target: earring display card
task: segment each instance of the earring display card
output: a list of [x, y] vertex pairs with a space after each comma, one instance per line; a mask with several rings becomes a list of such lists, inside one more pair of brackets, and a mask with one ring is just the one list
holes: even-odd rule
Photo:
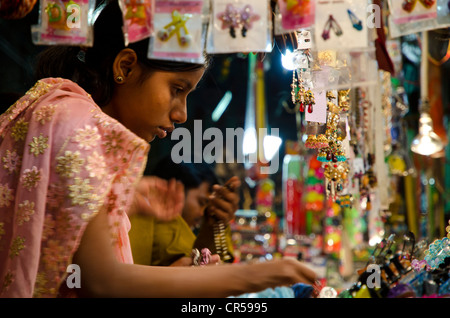
[[152, 58], [198, 62], [203, 60], [203, 46], [204, 42], [202, 39], [202, 19], [203, 1], [193, 1], [189, 0], [185, 1], [179, 1], [155, 0], [154, 24], [155, 36], [151, 38], [148, 57]]
[[437, 9], [436, 0], [389, 0], [388, 2], [391, 15], [392, 15], [392, 21], [396, 24], [402, 24], [414, 21], [422, 20], [435, 19], [437, 16]]
[[345, 0], [318, 0], [316, 4], [315, 29], [315, 41], [318, 50], [325, 50], [334, 49], [349, 50], [357, 48], [364, 48], [368, 47], [368, 29], [366, 24], [367, 18], [367, 4], [365, 1]]
[[269, 2], [266, 0], [212, 0], [212, 11], [208, 38], [207, 53], [214, 53], [254, 52], [270, 52], [272, 48], [271, 41], [271, 16], [269, 9]]

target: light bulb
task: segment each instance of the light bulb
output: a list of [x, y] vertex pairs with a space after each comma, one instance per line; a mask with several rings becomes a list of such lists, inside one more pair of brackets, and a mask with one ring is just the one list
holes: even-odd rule
[[421, 155], [428, 156], [432, 155], [442, 150], [444, 146], [442, 141], [440, 137], [434, 132], [432, 127], [433, 121], [428, 113], [422, 113], [419, 120], [419, 134], [413, 139], [410, 150]]

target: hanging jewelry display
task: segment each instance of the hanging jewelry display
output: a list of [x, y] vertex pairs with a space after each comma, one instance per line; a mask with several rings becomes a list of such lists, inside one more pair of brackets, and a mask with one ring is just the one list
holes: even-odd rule
[[345, 154], [342, 149], [342, 133], [339, 127], [340, 119], [339, 115], [340, 111], [339, 107], [333, 102], [336, 98], [332, 91], [327, 91], [327, 109], [328, 113], [327, 122], [326, 134], [325, 135], [328, 141], [328, 147], [320, 149], [317, 159], [322, 162], [342, 162], [346, 160]]
[[305, 147], [311, 149], [320, 149], [329, 147], [328, 140], [325, 135], [325, 128], [327, 127], [316, 122], [309, 122], [307, 121], [305, 134], [306, 132], [307, 136], [307, 140], [305, 142]]
[[325, 164], [324, 168], [324, 175], [326, 179], [327, 183], [327, 194], [335, 201], [337, 198], [336, 194], [342, 192], [344, 188], [344, 185], [348, 178], [348, 175], [350, 170], [349, 166], [347, 162], [343, 162], [335, 163], [330, 162]]
[[293, 61], [295, 65], [295, 69], [293, 71], [293, 78], [291, 86], [292, 90], [291, 89], [292, 101], [298, 108], [300, 112], [305, 112], [306, 109], [310, 113], [312, 113], [315, 102], [315, 98], [311, 89], [312, 84], [304, 79], [304, 75], [310, 68], [310, 63], [312, 60], [312, 56], [310, 51], [311, 45], [311, 35], [309, 31], [299, 31], [297, 34], [297, 48], [294, 52], [294, 57]]

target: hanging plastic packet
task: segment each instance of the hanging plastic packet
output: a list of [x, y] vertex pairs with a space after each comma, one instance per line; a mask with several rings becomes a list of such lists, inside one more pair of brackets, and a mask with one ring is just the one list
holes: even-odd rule
[[395, 1], [389, 1], [388, 3], [391, 11], [395, 10], [393, 14], [389, 15], [388, 20], [390, 37], [393, 38], [425, 31], [436, 29], [442, 29], [450, 27], [450, 10], [448, 0], [428, 0], [430, 1], [420, 0], [412, 1], [405, 0], [402, 4]]
[[154, 0], [119, 0], [119, 4], [121, 9], [123, 13], [123, 19], [124, 23], [123, 30], [126, 44], [136, 42], [149, 37], [153, 35], [153, 18]]
[[190, 1], [182, 0], [177, 1], [155, 0], [154, 23], [155, 34], [150, 40], [148, 58], [152, 59], [162, 59], [191, 62], [194, 63], [202, 63], [204, 59], [203, 54], [204, 45], [203, 28], [203, 1]]
[[213, 0], [212, 3], [210, 25], [208, 32], [207, 49], [207, 53], [227, 53], [250, 52], [270, 52], [272, 49], [271, 24], [272, 18], [269, 1], [253, 0]]
[[93, 15], [95, 7], [95, 0], [41, 0], [40, 4], [38, 25], [31, 25], [32, 39], [33, 43], [39, 45], [80, 45], [88, 47], [93, 46]]
[[318, 50], [326, 50], [330, 49], [346, 51], [353, 50], [359, 48], [365, 48], [369, 46], [368, 36], [368, 29], [366, 25], [367, 13], [367, 5], [365, 1], [347, 0], [332, 0], [325, 2], [317, 2], [315, 10], [315, 41]]
[[297, 30], [303, 28], [307, 28], [312, 27], [314, 23], [315, 13], [315, 1], [311, 0], [279, 0], [278, 3], [281, 15], [281, 24], [283, 29], [288, 30]]
[[388, 1], [391, 17], [392, 15], [392, 21], [396, 24], [402, 24], [419, 20], [434, 19], [437, 17], [436, 0], [390, 0]]

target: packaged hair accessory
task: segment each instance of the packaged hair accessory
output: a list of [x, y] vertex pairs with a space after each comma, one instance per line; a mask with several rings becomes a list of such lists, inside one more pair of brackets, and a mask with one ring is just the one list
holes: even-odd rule
[[123, 28], [125, 39], [125, 44], [136, 42], [149, 37], [153, 34], [153, 18], [154, 0], [120, 0], [119, 4], [123, 13], [124, 24]]
[[441, 29], [450, 27], [450, 15], [449, 0], [436, 0], [431, 6], [431, 2], [418, 1], [414, 3], [414, 7], [411, 7], [409, 12], [402, 7], [400, 10], [399, 5], [396, 1], [388, 2], [391, 10], [396, 10], [397, 14], [393, 14], [389, 15], [388, 20], [390, 37], [394, 38], [419, 32], [427, 31], [435, 29]]
[[315, 0], [279, 0], [278, 3], [281, 15], [281, 24], [284, 30], [297, 30], [303, 28], [307, 28], [311, 27], [314, 23], [315, 13]]
[[353, 0], [329, 0], [331, 1], [317, 2], [315, 10], [315, 41], [318, 50], [325, 50], [332, 49], [337, 50], [350, 51], [356, 48], [365, 48], [369, 46], [368, 36], [369, 38], [368, 28], [366, 23], [367, 17], [367, 5], [365, 1]]
[[31, 27], [33, 44], [44, 45], [72, 45], [93, 46], [93, 41], [92, 18], [95, 5], [95, 0], [41, 0], [40, 4], [39, 19], [38, 24]]
[[388, 1], [390, 12], [392, 17], [392, 21], [396, 24], [402, 24], [419, 20], [434, 19], [437, 17], [437, 13], [436, 0], [390, 0]]
[[211, 18], [208, 32], [207, 49], [207, 53], [226, 53], [249, 52], [269, 52], [272, 50], [271, 27], [272, 16], [269, 7], [269, 1], [265, 0], [213, 0], [211, 7]]
[[154, 23], [154, 35], [150, 39], [148, 58], [152, 59], [164, 59], [200, 63], [204, 60], [203, 54], [204, 44], [204, 40], [203, 31], [204, 27], [203, 20], [203, 1], [199, 0], [195, 1], [187, 0], [170, 1], [164, 0], [155, 0]]

